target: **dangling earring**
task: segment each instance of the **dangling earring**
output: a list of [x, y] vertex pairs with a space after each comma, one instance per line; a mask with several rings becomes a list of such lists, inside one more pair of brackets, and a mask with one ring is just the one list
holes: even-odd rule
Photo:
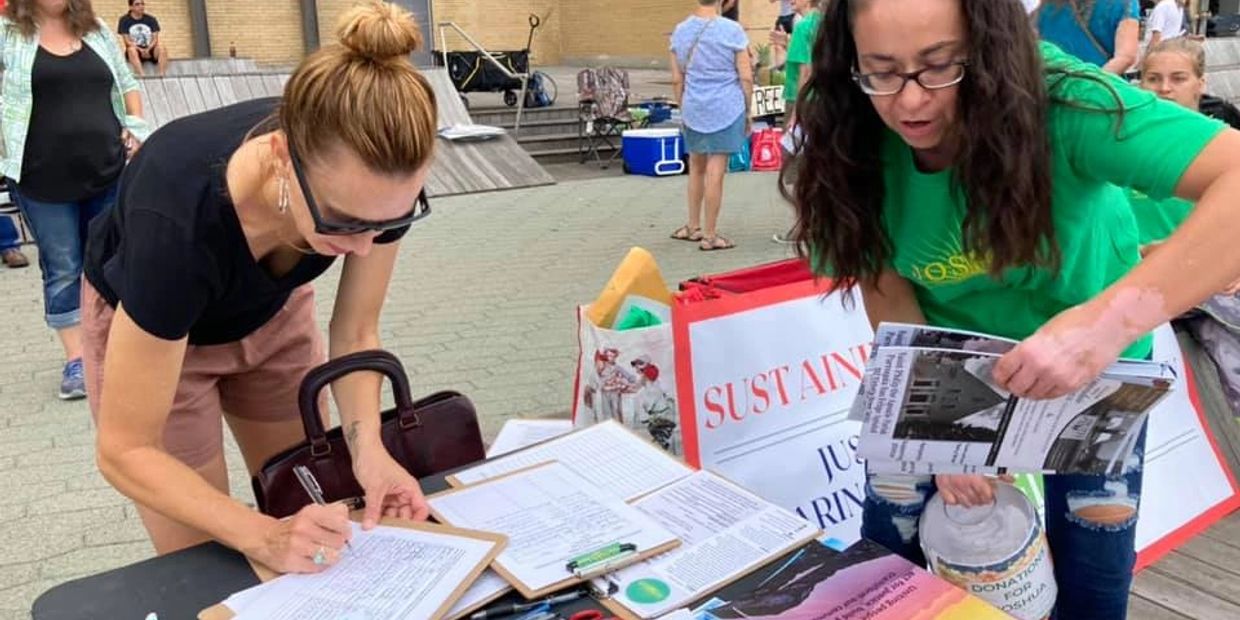
[[280, 214], [284, 214], [287, 213], [290, 203], [290, 195], [287, 177], [282, 175], [279, 179], [278, 196], [278, 202], [277, 207]]

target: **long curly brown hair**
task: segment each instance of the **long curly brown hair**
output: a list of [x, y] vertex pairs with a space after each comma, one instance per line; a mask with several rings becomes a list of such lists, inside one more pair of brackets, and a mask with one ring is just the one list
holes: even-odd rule
[[[35, 17], [37, 0], [9, 0], [4, 9], [4, 15], [11, 21], [11, 27], [15, 27], [22, 36], [31, 37], [36, 35], [38, 28]], [[99, 23], [90, 0], [66, 0], [67, 10], [66, 17], [71, 31], [79, 38], [100, 28]]]
[[[1034, 264], [1057, 268], [1060, 259], [1051, 216], [1051, 152], [1046, 125], [1048, 98], [1043, 63], [1035, 36], [1021, 3], [1014, 0], [960, 0], [967, 27], [968, 73], [959, 86], [956, 131], [947, 138], [958, 142], [951, 174], [953, 191], [964, 197], [967, 208], [962, 234], [964, 252], [986, 258], [992, 277], [1009, 267]], [[830, 273], [838, 290], [863, 282], [873, 285], [894, 252], [883, 225], [884, 173], [881, 155], [885, 127], [869, 99], [853, 82], [852, 73], [858, 62], [851, 17], [870, 0], [833, 0], [825, 4], [822, 26], [813, 49], [813, 72], [796, 106], [803, 132], [802, 156], [784, 174], [783, 193], [796, 207], [798, 217], [794, 232], [800, 255], [810, 256], [817, 272]]]

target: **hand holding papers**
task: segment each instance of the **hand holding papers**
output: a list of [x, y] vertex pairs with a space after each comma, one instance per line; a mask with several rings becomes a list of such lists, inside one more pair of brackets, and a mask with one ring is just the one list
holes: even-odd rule
[[870, 471], [910, 473], [976, 473], [1031, 472], [1122, 474], [1148, 412], [1168, 393], [1175, 376], [1165, 365], [1122, 359], [1076, 393], [1050, 400], [1019, 399], [996, 385], [991, 376], [998, 359], [1015, 345], [1015, 341], [965, 331], [910, 325], [884, 323], [879, 327], [863, 386], [851, 413], [865, 417], [857, 454], [869, 460]]
[[437, 520], [457, 526], [505, 534], [510, 544], [496, 559], [494, 568], [528, 598], [540, 596], [581, 580], [566, 565], [582, 556], [616, 544], [628, 544], [640, 551], [632, 560], [669, 550], [679, 544], [676, 537], [649, 517], [560, 463], [548, 463], [471, 486], [432, 496], [428, 501]]

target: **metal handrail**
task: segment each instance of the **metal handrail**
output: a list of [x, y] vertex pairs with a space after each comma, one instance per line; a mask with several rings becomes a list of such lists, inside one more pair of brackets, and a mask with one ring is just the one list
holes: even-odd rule
[[514, 73], [502, 64], [485, 48], [456, 24], [450, 21], [438, 22], [443, 66], [448, 70], [448, 47], [444, 28], [451, 28], [471, 45], [506, 76], [512, 79], [519, 79], [521, 83], [521, 90], [517, 106], [517, 113], [514, 128], [514, 136], [519, 136], [530, 73]]

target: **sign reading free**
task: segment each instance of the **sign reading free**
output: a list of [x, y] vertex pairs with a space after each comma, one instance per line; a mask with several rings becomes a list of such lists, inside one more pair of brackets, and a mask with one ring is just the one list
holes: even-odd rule
[[751, 116], [758, 117], [782, 114], [785, 110], [785, 104], [783, 92], [784, 86], [762, 86], [754, 88], [752, 97]]

